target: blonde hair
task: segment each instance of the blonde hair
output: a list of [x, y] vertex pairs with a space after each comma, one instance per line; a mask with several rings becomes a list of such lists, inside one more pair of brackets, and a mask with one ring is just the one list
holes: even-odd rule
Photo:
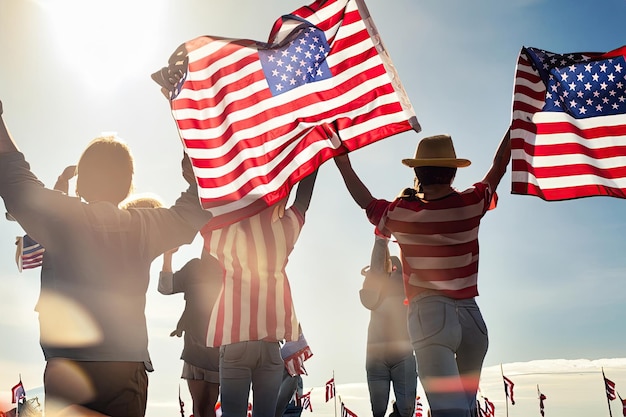
[[132, 180], [134, 172], [134, 161], [129, 148], [118, 136], [101, 136], [93, 139], [81, 156], [77, 166], [76, 194], [88, 202], [108, 201], [117, 205], [126, 198], [132, 192]]
[[135, 194], [130, 196], [119, 204], [120, 209], [143, 208], [156, 208], [163, 207], [163, 204], [159, 197], [154, 194], [144, 193], [146, 194]]

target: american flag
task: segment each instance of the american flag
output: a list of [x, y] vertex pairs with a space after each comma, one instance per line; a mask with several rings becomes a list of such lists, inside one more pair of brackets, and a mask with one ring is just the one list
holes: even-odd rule
[[327, 402], [335, 396], [335, 385], [334, 378], [331, 378], [330, 380], [326, 382], [325, 387], [325, 401]]
[[420, 396], [418, 396], [416, 397], [415, 406], [415, 417], [423, 417], [423, 406], [420, 400], [421, 399]]
[[514, 383], [508, 378], [504, 376], [503, 375], [505, 393], [507, 398], [510, 399], [512, 405], [515, 405], [513, 387], [514, 389]]
[[33, 269], [41, 266], [45, 249], [28, 235], [16, 237], [16, 262], [19, 272], [21, 272], [25, 269]]
[[313, 411], [311, 401], [311, 391], [307, 392], [309, 393], [303, 394], [300, 398], [300, 403], [303, 410], [305, 409], [309, 409], [312, 413]]
[[19, 383], [12, 387], [11, 392], [12, 390], [12, 403], [21, 403], [26, 397], [26, 395], [24, 387], [21, 380], [20, 379]]
[[[329, 159], [401, 132], [420, 129], [412, 106], [376, 29], [363, 0], [318, 0], [278, 19], [273, 26], [267, 44], [251, 40], [203, 36], [182, 44], [170, 58], [170, 66], [163, 69], [180, 75], [181, 81], [169, 90], [171, 109], [186, 151], [191, 159], [202, 205], [213, 213], [214, 229], [250, 216], [286, 197], [293, 186]], [[152, 77], [162, 85], [168, 85], [156, 72]]]
[[617, 397], [615, 386], [615, 383], [604, 376], [604, 370], [603, 372], [602, 370], [605, 387], [606, 394], [608, 399], [612, 401], [616, 399]]
[[626, 417], [626, 400], [625, 400], [620, 397], [620, 402], [621, 400], [622, 406], [623, 416]]
[[489, 398], [483, 397], [485, 405], [483, 410], [480, 406], [480, 404], [477, 400], [477, 408], [479, 415], [479, 417], [495, 417], [495, 405], [491, 402], [487, 399]]
[[180, 386], [179, 385], [178, 398], [179, 404], [181, 417], [185, 417], [184, 407], [184, 403], [181, 397], [180, 388]]
[[298, 341], [290, 342], [286, 342], [281, 348], [281, 356], [285, 364], [286, 369], [291, 376], [302, 375], [308, 375], [304, 366], [304, 362], [313, 356], [313, 354], [303, 334], [300, 333]]
[[540, 414], [543, 416], [545, 416], [544, 409], [544, 400], [548, 399], [547, 398], [544, 394], [540, 392], [538, 385], [537, 388], [539, 398]]
[[354, 412], [350, 410], [346, 407], [345, 406], [343, 402], [341, 402], [341, 417], [359, 417]]
[[624, 58], [625, 46], [607, 53], [579, 53], [559, 54], [536, 48], [523, 47], [519, 55], [515, 79], [511, 138], [512, 152], [512, 193], [534, 195], [546, 200], [562, 200], [592, 196], [608, 196], [626, 198], [626, 62]]

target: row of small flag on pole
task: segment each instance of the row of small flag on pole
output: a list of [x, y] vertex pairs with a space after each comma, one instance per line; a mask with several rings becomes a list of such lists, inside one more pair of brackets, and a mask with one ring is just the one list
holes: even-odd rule
[[[334, 375], [330, 380], [326, 382], [325, 387], [325, 401], [327, 402], [333, 398], [337, 398], [336, 393]], [[358, 417], [356, 413], [346, 407], [343, 401], [340, 398], [340, 417]], [[423, 406], [420, 400], [420, 396], [416, 396], [414, 417], [423, 417]], [[313, 412], [310, 402], [310, 398], [311, 390], [306, 394], [308, 401], [308, 409]], [[302, 406], [304, 410], [306, 408], [303, 402]]]
[[[330, 380], [326, 382], [325, 387], [325, 401], [327, 402], [333, 398], [337, 399], [336, 394], [334, 375]], [[343, 401], [340, 398], [340, 417], [358, 417], [356, 413], [346, 407]], [[308, 410], [313, 411], [311, 406]], [[309, 396], [311, 392], [309, 391]], [[310, 407], [310, 401], [309, 404]]]
[[[340, 401], [340, 417], [358, 417], [356, 413], [348, 408], [340, 398], [336, 394], [334, 375], [325, 385], [325, 401], [327, 402], [334, 398], [336, 402], [338, 397]], [[313, 412], [311, 400], [312, 389], [306, 393], [301, 395], [296, 395], [296, 403], [304, 409]], [[415, 404], [415, 417], [423, 417], [423, 406], [418, 395]], [[179, 386], [179, 404], [181, 417], [185, 417], [184, 406], [185, 405], [181, 397]], [[221, 405], [219, 400], [215, 407], [216, 416], [221, 417]], [[251, 417], [252, 413], [252, 404], [249, 402], [247, 417]]]
[[[602, 373], [609, 410], [610, 415], [611, 413], [610, 402], [619, 398], [622, 405], [622, 415], [626, 417], [626, 399], [622, 399], [616, 389], [616, 384], [605, 376], [603, 368]], [[478, 399], [477, 400], [477, 406], [479, 417], [495, 417], [495, 405], [485, 397], [483, 397], [484, 406], [482, 408]], [[503, 374], [502, 376], [504, 385], [504, 389], [508, 408], [508, 403], [510, 400], [511, 405], [515, 405], [514, 392], [514, 387], [515, 385], [512, 380]], [[541, 417], [545, 417], [545, 406], [544, 402], [548, 397], [540, 391], [539, 385], [537, 385], [537, 392]]]

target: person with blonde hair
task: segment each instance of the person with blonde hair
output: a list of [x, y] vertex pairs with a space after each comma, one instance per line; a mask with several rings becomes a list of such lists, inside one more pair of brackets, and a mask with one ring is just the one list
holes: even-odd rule
[[152, 261], [168, 249], [192, 242], [198, 231], [212, 216], [200, 206], [195, 183], [188, 157], [184, 154], [182, 167], [189, 186], [171, 208], [119, 208], [120, 203], [131, 194], [134, 168], [132, 155], [127, 145], [117, 137], [97, 138], [85, 149], [77, 165], [77, 198], [45, 187], [31, 171], [29, 166], [6, 127], [0, 101], [0, 194], [7, 210], [30, 236], [45, 248], [41, 277], [41, 291], [36, 310], [39, 314], [40, 342], [46, 362], [44, 374], [45, 414], [50, 417], [69, 407], [78, 406], [112, 417], [144, 416], [147, 402], [148, 372], [153, 370], [148, 349], [148, 338], [145, 314], [146, 295]]

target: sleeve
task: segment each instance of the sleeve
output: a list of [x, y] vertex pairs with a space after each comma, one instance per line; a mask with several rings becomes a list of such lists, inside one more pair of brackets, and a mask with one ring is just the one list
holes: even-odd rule
[[165, 295], [169, 295], [174, 294], [173, 285], [173, 279], [174, 273], [167, 271], [161, 271], [159, 275], [158, 288], [158, 292]]
[[191, 243], [199, 231], [212, 217], [211, 213], [201, 207], [195, 184], [184, 191], [171, 208], [143, 209], [128, 209], [135, 215], [141, 216], [142, 232], [148, 235], [149, 249], [149, 257], [155, 258], [169, 249]]
[[294, 213], [294, 218], [295, 218], [299, 228], [302, 228], [305, 222], [305, 214], [300, 211], [296, 205], [292, 205], [288, 210]]
[[173, 273], [169, 272], [161, 271], [159, 277], [158, 290], [161, 294], [168, 295], [180, 293], [185, 293], [188, 288], [198, 281], [202, 279], [203, 267], [202, 261], [198, 258], [194, 258], [186, 263], [181, 269]]
[[[4, 202], [7, 211], [31, 237], [45, 247], [49, 246], [50, 242], [57, 237], [58, 229], [62, 229], [68, 219], [73, 219], [78, 215], [82, 205], [79, 199], [71, 197], [57, 191], [45, 188], [44, 184], [31, 172], [30, 167], [20, 152], [0, 154], [0, 195]], [[51, 224], [57, 227], [46, 227]]]
[[368, 219], [376, 228], [375, 232], [378, 236], [387, 237], [391, 237], [384, 227], [384, 218], [388, 210], [392, 203], [386, 200], [373, 200], [366, 208], [366, 214]]
[[482, 182], [474, 184], [475, 191], [479, 198], [483, 199], [484, 203], [483, 208], [483, 214], [488, 211], [496, 208], [498, 199], [497, 194], [493, 192], [492, 188], [487, 182]]

